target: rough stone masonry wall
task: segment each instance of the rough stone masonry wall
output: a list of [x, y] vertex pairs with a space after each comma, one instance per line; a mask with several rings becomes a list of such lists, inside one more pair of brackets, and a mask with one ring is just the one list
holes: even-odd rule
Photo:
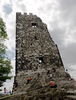
[[21, 13], [17, 13], [16, 16], [16, 72], [18, 72], [22, 70], [37, 70], [39, 66], [40, 68], [42, 67], [46, 68], [51, 65], [53, 64], [58, 67], [63, 66], [60, 55], [59, 56], [59, 52], [58, 49], [56, 45], [53, 41], [48, 31], [47, 26], [47, 25], [43, 23], [41, 19], [35, 15], [29, 14], [28, 16], [25, 12], [23, 15]]
[[[41, 19], [35, 15], [29, 14], [28, 16], [25, 12], [23, 15], [21, 13], [17, 13], [16, 16], [16, 74], [15, 81], [17, 81], [18, 85], [17, 90], [13, 92], [15, 93], [24, 92], [28, 90], [28, 89], [32, 87], [34, 89], [35, 89], [46, 86], [49, 82], [49, 74], [47, 77], [47, 70], [50, 69], [52, 71], [52, 68], [54, 67], [59, 70], [58, 71], [55, 75], [53, 72], [51, 73], [53, 74], [53, 78], [60, 77], [65, 77], [65, 74], [63, 65], [59, 52], [57, 45], [55, 44], [50, 35], [47, 28], [47, 25], [43, 23]], [[32, 79], [31, 83], [27, 85], [27, 80], [30, 75], [32, 78]], [[37, 77], [37, 74], [40, 73], [40, 78]], [[15, 88], [15, 83], [14, 86]]]

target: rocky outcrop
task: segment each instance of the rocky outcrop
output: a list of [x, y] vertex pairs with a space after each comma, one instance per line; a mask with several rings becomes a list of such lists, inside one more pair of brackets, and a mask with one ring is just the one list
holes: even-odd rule
[[64, 88], [62, 86], [62, 88], [58, 86], [57, 88], [50, 88], [50, 86], [48, 85], [44, 87], [39, 87], [39, 89], [37, 89], [29, 88], [28, 91], [14, 94], [10, 96], [6, 96], [0, 99], [1, 100], [76, 100], [76, 90], [73, 89], [76, 88], [76, 86], [72, 86], [74, 85], [74, 81], [73, 83], [70, 88], [70, 84], [68, 85], [66, 85], [68, 83], [70, 82], [65, 82], [67, 83], [65, 84], [63, 80], [64, 85], [65, 85]]

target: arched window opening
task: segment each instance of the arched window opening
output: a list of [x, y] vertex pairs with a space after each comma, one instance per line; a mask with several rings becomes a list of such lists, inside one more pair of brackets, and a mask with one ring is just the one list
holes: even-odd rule
[[44, 62], [44, 61], [43, 57], [39, 57], [39, 61], [40, 63]]

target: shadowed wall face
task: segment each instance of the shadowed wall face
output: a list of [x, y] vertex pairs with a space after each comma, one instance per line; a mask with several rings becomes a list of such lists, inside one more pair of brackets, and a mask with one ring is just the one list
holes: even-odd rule
[[29, 14], [28, 16], [26, 13], [22, 15], [20, 14], [22, 13], [17, 13], [16, 16], [16, 72], [23, 70], [36, 70], [39, 68], [37, 67], [44, 68], [42, 67], [46, 68], [50, 66], [50, 65], [54, 65], [58, 67], [63, 66], [63, 64], [61, 60], [61, 59], [57, 46], [53, 41], [47, 29], [47, 25], [43, 23], [41, 19], [35, 15]]

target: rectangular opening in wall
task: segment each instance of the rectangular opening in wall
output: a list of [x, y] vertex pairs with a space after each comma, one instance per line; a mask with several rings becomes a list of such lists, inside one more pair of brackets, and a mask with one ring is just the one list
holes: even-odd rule
[[33, 27], [37, 27], [37, 23], [32, 23], [31, 26]]

